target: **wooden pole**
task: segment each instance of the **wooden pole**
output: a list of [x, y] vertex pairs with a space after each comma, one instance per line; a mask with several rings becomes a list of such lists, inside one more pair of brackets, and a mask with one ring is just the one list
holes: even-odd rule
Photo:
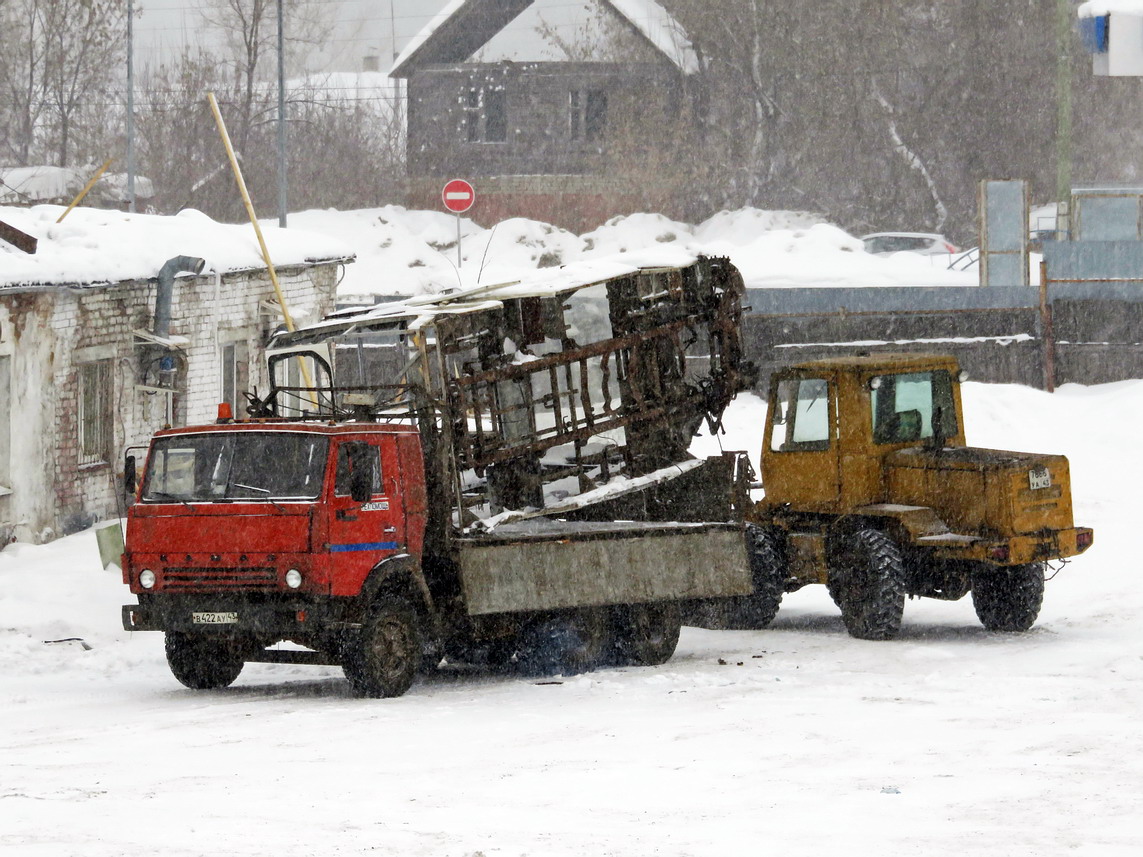
[[1050, 393], [1054, 393], [1055, 385], [1055, 350], [1052, 311], [1049, 299], [1047, 262], [1042, 260], [1040, 264], [1040, 301], [1041, 333], [1043, 352], [1043, 376], [1045, 390]]
[[101, 166], [71, 203], [56, 221], [57, 224], [62, 222], [65, 218], [84, 198], [106, 170], [115, 159], [110, 157]]
[[[281, 311], [288, 332], [292, 332], [296, 329], [290, 314], [273, 264], [246, 185], [214, 93], [210, 91], [208, 98], [223, 144], [228, 156], [236, 182], [244, 203], [250, 222], [254, 229]], [[306, 387], [313, 390], [314, 386], [307, 366], [304, 360], [298, 356], [299, 365]], [[318, 402], [311, 399], [316, 408]]]

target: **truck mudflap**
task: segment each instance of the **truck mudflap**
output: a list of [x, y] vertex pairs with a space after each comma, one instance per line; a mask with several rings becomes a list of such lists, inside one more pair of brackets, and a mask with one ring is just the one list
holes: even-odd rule
[[318, 602], [297, 598], [255, 601], [231, 596], [175, 596], [148, 599], [142, 603], [122, 606], [122, 624], [126, 631], [191, 631], [247, 634], [282, 637], [306, 633], [342, 621], [348, 605], [337, 602]]
[[472, 615], [726, 597], [753, 593], [750, 564], [743, 529], [741, 524], [614, 522], [573, 522], [535, 519], [527, 522], [499, 527], [493, 536], [457, 540], [457, 559], [467, 612]]

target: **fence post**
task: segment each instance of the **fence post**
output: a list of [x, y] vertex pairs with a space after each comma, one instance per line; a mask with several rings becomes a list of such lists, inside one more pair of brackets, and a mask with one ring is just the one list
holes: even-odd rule
[[1055, 349], [1052, 313], [1052, 307], [1049, 301], [1047, 262], [1041, 259], [1040, 268], [1040, 314], [1043, 355], [1042, 365], [1043, 369], [1044, 388], [1048, 393], [1053, 393], [1055, 388]]

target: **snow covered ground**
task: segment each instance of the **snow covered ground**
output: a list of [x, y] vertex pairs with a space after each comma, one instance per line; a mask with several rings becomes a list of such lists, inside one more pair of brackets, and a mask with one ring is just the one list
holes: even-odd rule
[[[1132, 855], [1143, 850], [1143, 729], [1143, 651], [1138, 618], [1143, 612], [1135, 533], [1141, 475], [1136, 435], [1143, 418], [1143, 381], [1088, 388], [1065, 386], [1052, 396], [1019, 386], [966, 385], [969, 442], [981, 445], [1070, 455], [1078, 521], [1096, 527], [1096, 545], [1050, 581], [1040, 623], [1024, 636], [985, 633], [969, 602], [909, 601], [900, 639], [879, 644], [850, 638], [821, 586], [788, 596], [771, 630], [751, 632], [685, 630], [676, 657], [663, 667], [610, 669], [551, 683], [479, 672], [443, 672], [394, 700], [355, 700], [336, 669], [253, 665], [224, 692], [193, 692], [180, 687], [166, 670], [160, 635], [119, 631], [119, 606], [130, 599], [116, 572], [100, 569], [91, 531], [40, 547], [12, 545], [0, 552], [0, 853], [15, 855], [352, 855], [741, 855]], [[757, 448], [762, 404], [746, 395], [729, 414], [725, 448]], [[715, 439], [703, 438], [696, 450], [717, 449]]]
[[814, 215], [798, 212], [745, 209], [720, 212], [697, 226], [646, 213], [617, 217], [581, 236], [538, 221], [514, 218], [485, 230], [467, 218], [460, 219], [461, 266], [457, 267], [457, 218], [442, 212], [409, 210], [397, 205], [353, 211], [312, 210], [289, 215], [289, 228], [335, 237], [355, 248], [359, 262], [348, 266], [338, 292], [341, 301], [372, 303], [372, 296], [435, 293], [448, 288], [514, 281], [540, 268], [617, 255], [666, 245], [693, 253], [729, 256], [751, 288], [858, 286], [978, 286], [977, 269], [949, 270], [950, 256], [927, 257], [908, 252], [881, 257], [866, 253], [860, 240]]

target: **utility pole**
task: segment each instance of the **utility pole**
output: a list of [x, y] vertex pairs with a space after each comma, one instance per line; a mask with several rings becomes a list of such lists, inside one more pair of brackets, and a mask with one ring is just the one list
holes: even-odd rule
[[128, 0], [127, 13], [127, 99], [126, 138], [127, 185], [128, 209], [131, 213], [136, 212], [134, 145], [134, 100], [133, 96], [134, 82], [133, 59], [133, 0]]
[[1056, 21], [1057, 77], [1056, 85], [1057, 107], [1057, 138], [1056, 142], [1057, 178], [1057, 202], [1066, 206], [1070, 200], [1072, 155], [1072, 89], [1071, 46], [1074, 5], [1070, 0], [1057, 0]]
[[278, 212], [279, 226], [283, 228], [287, 227], [288, 185], [286, 149], [285, 85], [284, 64], [284, 14], [283, 10], [284, 0], [277, 0], [278, 100], [277, 155], [278, 181]]

